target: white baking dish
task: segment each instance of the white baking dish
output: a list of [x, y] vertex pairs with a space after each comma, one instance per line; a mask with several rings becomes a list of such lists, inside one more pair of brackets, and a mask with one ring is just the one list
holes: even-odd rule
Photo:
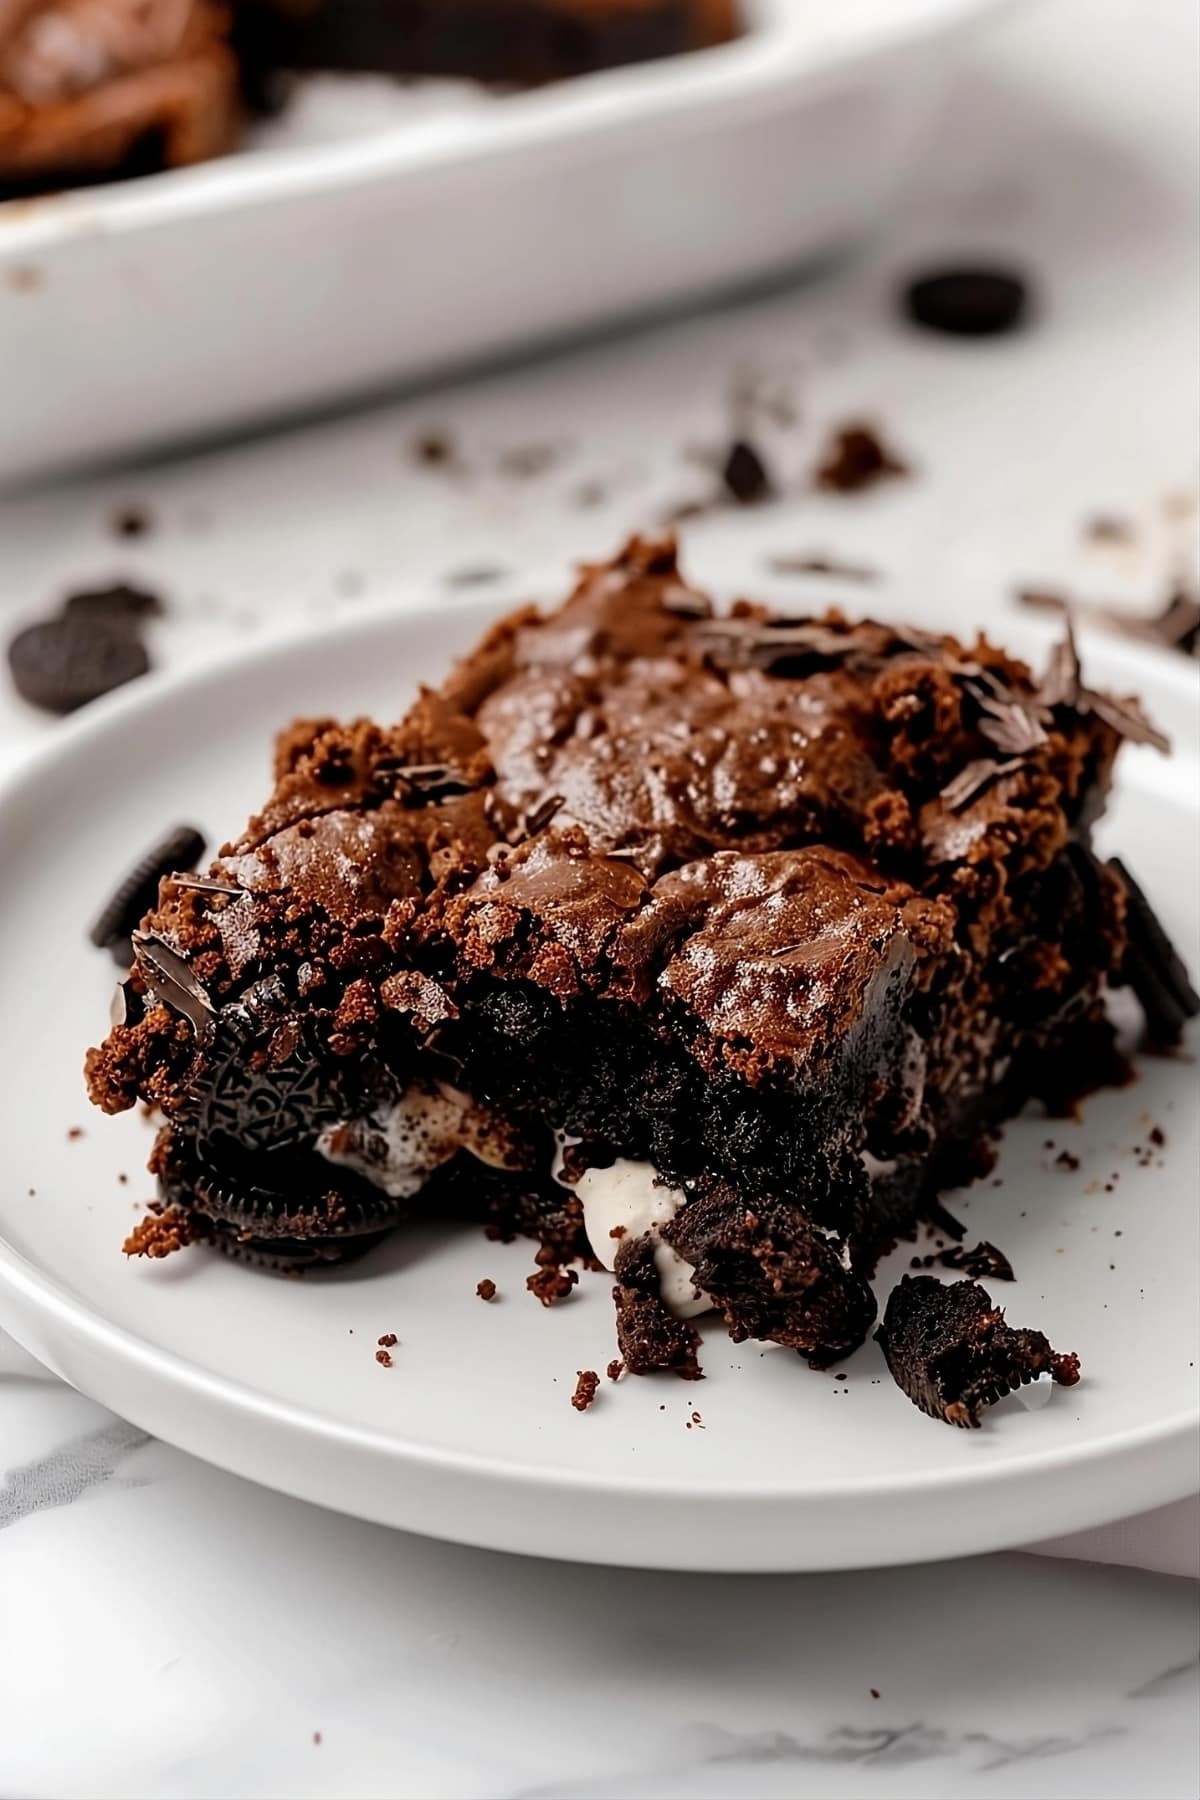
[[450, 83], [433, 92], [329, 79], [244, 151], [204, 167], [0, 208], [0, 481], [215, 432], [431, 374], [458, 364], [767, 274], [851, 240], [876, 216], [905, 173], [951, 70], [963, 28], [1006, 0], [757, 0], [746, 36], [732, 45], [505, 97]]

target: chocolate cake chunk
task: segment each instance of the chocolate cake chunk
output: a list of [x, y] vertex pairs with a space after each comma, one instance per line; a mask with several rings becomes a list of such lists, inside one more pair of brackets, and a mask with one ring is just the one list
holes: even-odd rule
[[695, 50], [733, 38], [738, 28], [736, 0], [409, 0], [391, 7], [374, 0], [242, 0], [239, 28], [247, 60], [259, 68], [326, 69], [434, 76], [458, 76], [503, 85], [536, 85], [601, 69]]
[[1088, 848], [1129, 712], [1057, 674], [1046, 684], [994, 645], [828, 614], [789, 621], [744, 602], [724, 618], [682, 577], [670, 539], [633, 539], [612, 563], [589, 566], [558, 611], [514, 613], [393, 725], [305, 720], [284, 734], [268, 803], [200, 881], [171, 884], [143, 923], [117, 1026], [87, 1060], [92, 1098], [111, 1112], [148, 1099], [166, 1119], [155, 1160], [165, 1198], [198, 1237], [281, 1259], [357, 1253], [406, 1215], [481, 1219], [494, 1234], [540, 1237], [533, 1298], [568, 1299], [580, 1262], [615, 1273], [618, 1344], [628, 1370], [698, 1374], [696, 1317], [715, 1311], [733, 1339], [772, 1340], [818, 1366], [852, 1352], [875, 1320], [870, 1278], [880, 1251], [927, 1219], [946, 1225], [938, 1194], [988, 1169], [996, 1127], [1031, 1099], [1060, 1103], [1067, 1073], [1076, 1095], [1107, 1080], [1115, 1064], [1106, 988], [1133, 979], [1126, 929], [1129, 883]]
[[199, 162], [228, 150], [239, 134], [241, 118], [238, 67], [229, 43], [229, 11], [219, 0], [6, 0], [0, 7], [0, 198]]
[[980, 1284], [969, 1280], [946, 1285], [930, 1276], [904, 1277], [890, 1296], [883, 1321], [876, 1334], [893, 1377], [912, 1402], [930, 1416], [963, 1428], [978, 1428], [982, 1410], [1019, 1387], [1047, 1373], [1058, 1385], [1071, 1386], [1080, 1380], [1079, 1357], [1055, 1352], [1040, 1331], [1011, 1328]]

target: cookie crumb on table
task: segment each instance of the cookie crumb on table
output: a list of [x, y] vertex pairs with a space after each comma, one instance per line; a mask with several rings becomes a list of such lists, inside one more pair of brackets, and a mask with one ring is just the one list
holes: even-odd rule
[[486, 1302], [491, 1302], [497, 1295], [497, 1287], [495, 1282], [489, 1278], [484, 1278], [478, 1282], [476, 1289], [476, 1295]]
[[590, 1407], [595, 1399], [600, 1379], [594, 1370], [582, 1370], [578, 1372], [577, 1384], [571, 1399], [571, 1405], [576, 1411], [584, 1412]]

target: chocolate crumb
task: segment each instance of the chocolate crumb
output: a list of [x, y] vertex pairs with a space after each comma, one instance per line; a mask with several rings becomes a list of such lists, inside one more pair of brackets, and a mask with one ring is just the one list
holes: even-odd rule
[[502, 451], [498, 459], [498, 466], [504, 475], [521, 480], [531, 479], [541, 475], [558, 461], [562, 453], [558, 446], [551, 444], [531, 444], [510, 447]]
[[614, 1383], [619, 1380], [624, 1371], [624, 1364], [622, 1360], [618, 1359], [613, 1359], [607, 1364], [606, 1371], [607, 1378]]
[[411, 448], [414, 461], [429, 467], [443, 467], [457, 460], [454, 441], [448, 432], [440, 429], [431, 429], [420, 434], [413, 440]]
[[1084, 522], [1084, 536], [1092, 542], [1112, 544], [1129, 544], [1136, 538], [1136, 528], [1129, 519], [1113, 514], [1096, 514]]
[[773, 491], [773, 484], [761, 454], [747, 438], [737, 438], [731, 444], [721, 467], [721, 478], [727, 492], [738, 505], [750, 505], [760, 503], [769, 497]]
[[598, 1374], [592, 1370], [582, 1370], [577, 1372], [578, 1376], [576, 1388], [571, 1398], [571, 1406], [580, 1413], [588, 1410], [595, 1400], [600, 1380]]
[[154, 1260], [161, 1259], [179, 1250], [191, 1242], [191, 1228], [187, 1216], [170, 1208], [149, 1211], [139, 1222], [123, 1243], [123, 1252], [127, 1257], [144, 1256]]
[[544, 1307], [549, 1307], [567, 1298], [579, 1281], [578, 1272], [573, 1269], [566, 1269], [551, 1265], [537, 1270], [527, 1278], [526, 1287], [540, 1302]]
[[385, 1348], [390, 1348], [394, 1346], [399, 1342], [396, 1334], [389, 1332], [380, 1336], [377, 1340], [379, 1346]]
[[905, 476], [909, 473], [908, 466], [887, 447], [875, 429], [866, 423], [857, 422], [834, 428], [813, 477], [816, 486], [827, 491], [843, 493], [859, 492], [886, 478]]
[[609, 497], [609, 491], [605, 484], [598, 480], [582, 482], [576, 487], [571, 497], [573, 503], [577, 508], [587, 510], [598, 507], [606, 503]]
[[1054, 1160], [1054, 1166], [1065, 1171], [1074, 1172], [1080, 1168], [1080, 1157], [1065, 1149], [1058, 1153]]
[[495, 1282], [489, 1278], [483, 1278], [478, 1283], [475, 1291], [478, 1297], [487, 1302], [491, 1302], [496, 1296], [498, 1290]]
[[809, 554], [777, 554], [766, 557], [766, 566], [771, 573], [782, 576], [795, 575], [814, 575], [861, 583], [869, 583], [879, 580], [879, 571], [870, 565], [839, 559], [825, 554], [813, 553]]
[[375, 1351], [375, 1359], [378, 1364], [385, 1368], [393, 1368], [393, 1360], [388, 1350], [381, 1348]]
[[322, 1742], [322, 1735], [320, 1731], [313, 1731], [312, 1738], [313, 1746], [319, 1746]]
[[1156, 1124], [1152, 1126], [1148, 1133], [1149, 1142], [1156, 1147], [1163, 1147], [1166, 1143], [1166, 1136], [1162, 1127]]
[[77, 1126], [73, 1126], [67, 1129], [67, 1139], [70, 1141], [77, 1141], [81, 1139], [85, 1136], [84, 1128]]
[[138, 506], [127, 506], [117, 510], [111, 517], [111, 526], [115, 536], [126, 539], [140, 538], [150, 534], [153, 522], [152, 517], [148, 511]]
[[504, 580], [510, 572], [501, 565], [469, 565], [447, 572], [443, 577], [444, 584], [456, 588], [474, 587], [491, 584]]
[[880, 1698], [880, 1691], [876, 1688], [872, 1687], [868, 1690], [870, 1698], [877, 1700]]

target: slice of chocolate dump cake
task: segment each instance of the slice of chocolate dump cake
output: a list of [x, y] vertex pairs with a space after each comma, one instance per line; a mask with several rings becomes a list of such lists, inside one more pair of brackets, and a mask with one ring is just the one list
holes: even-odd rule
[[[569, 1302], [578, 1260], [613, 1271], [620, 1355], [627, 1369], [699, 1374], [696, 1313], [715, 1307], [734, 1339], [772, 1339], [822, 1366], [860, 1345], [876, 1318], [869, 1278], [880, 1251], [936, 1209], [938, 1192], [989, 1167], [995, 1128], [1028, 1100], [1089, 1092], [1115, 1067], [1105, 989], [1131, 980], [1148, 993], [1149, 929], [1127, 945], [1127, 878], [1088, 847], [1121, 739], [1146, 726], [1138, 710], [1089, 693], [1060, 656], [1045, 683], [996, 647], [839, 616], [783, 620], [745, 603], [723, 618], [680, 575], [671, 541], [633, 540], [613, 563], [589, 567], [561, 609], [507, 618], [396, 724], [313, 722], [288, 733], [268, 805], [202, 878], [168, 879], [138, 938], [119, 1023], [87, 1060], [92, 1098], [109, 1112], [150, 1101], [166, 1118], [152, 1159], [176, 1233], [279, 1264], [334, 1260], [363, 1251], [406, 1216], [469, 1217], [541, 1240], [531, 1290], [547, 1304]], [[1171, 970], [1174, 1011], [1157, 1008], [1158, 1038], [1191, 1003]]]

